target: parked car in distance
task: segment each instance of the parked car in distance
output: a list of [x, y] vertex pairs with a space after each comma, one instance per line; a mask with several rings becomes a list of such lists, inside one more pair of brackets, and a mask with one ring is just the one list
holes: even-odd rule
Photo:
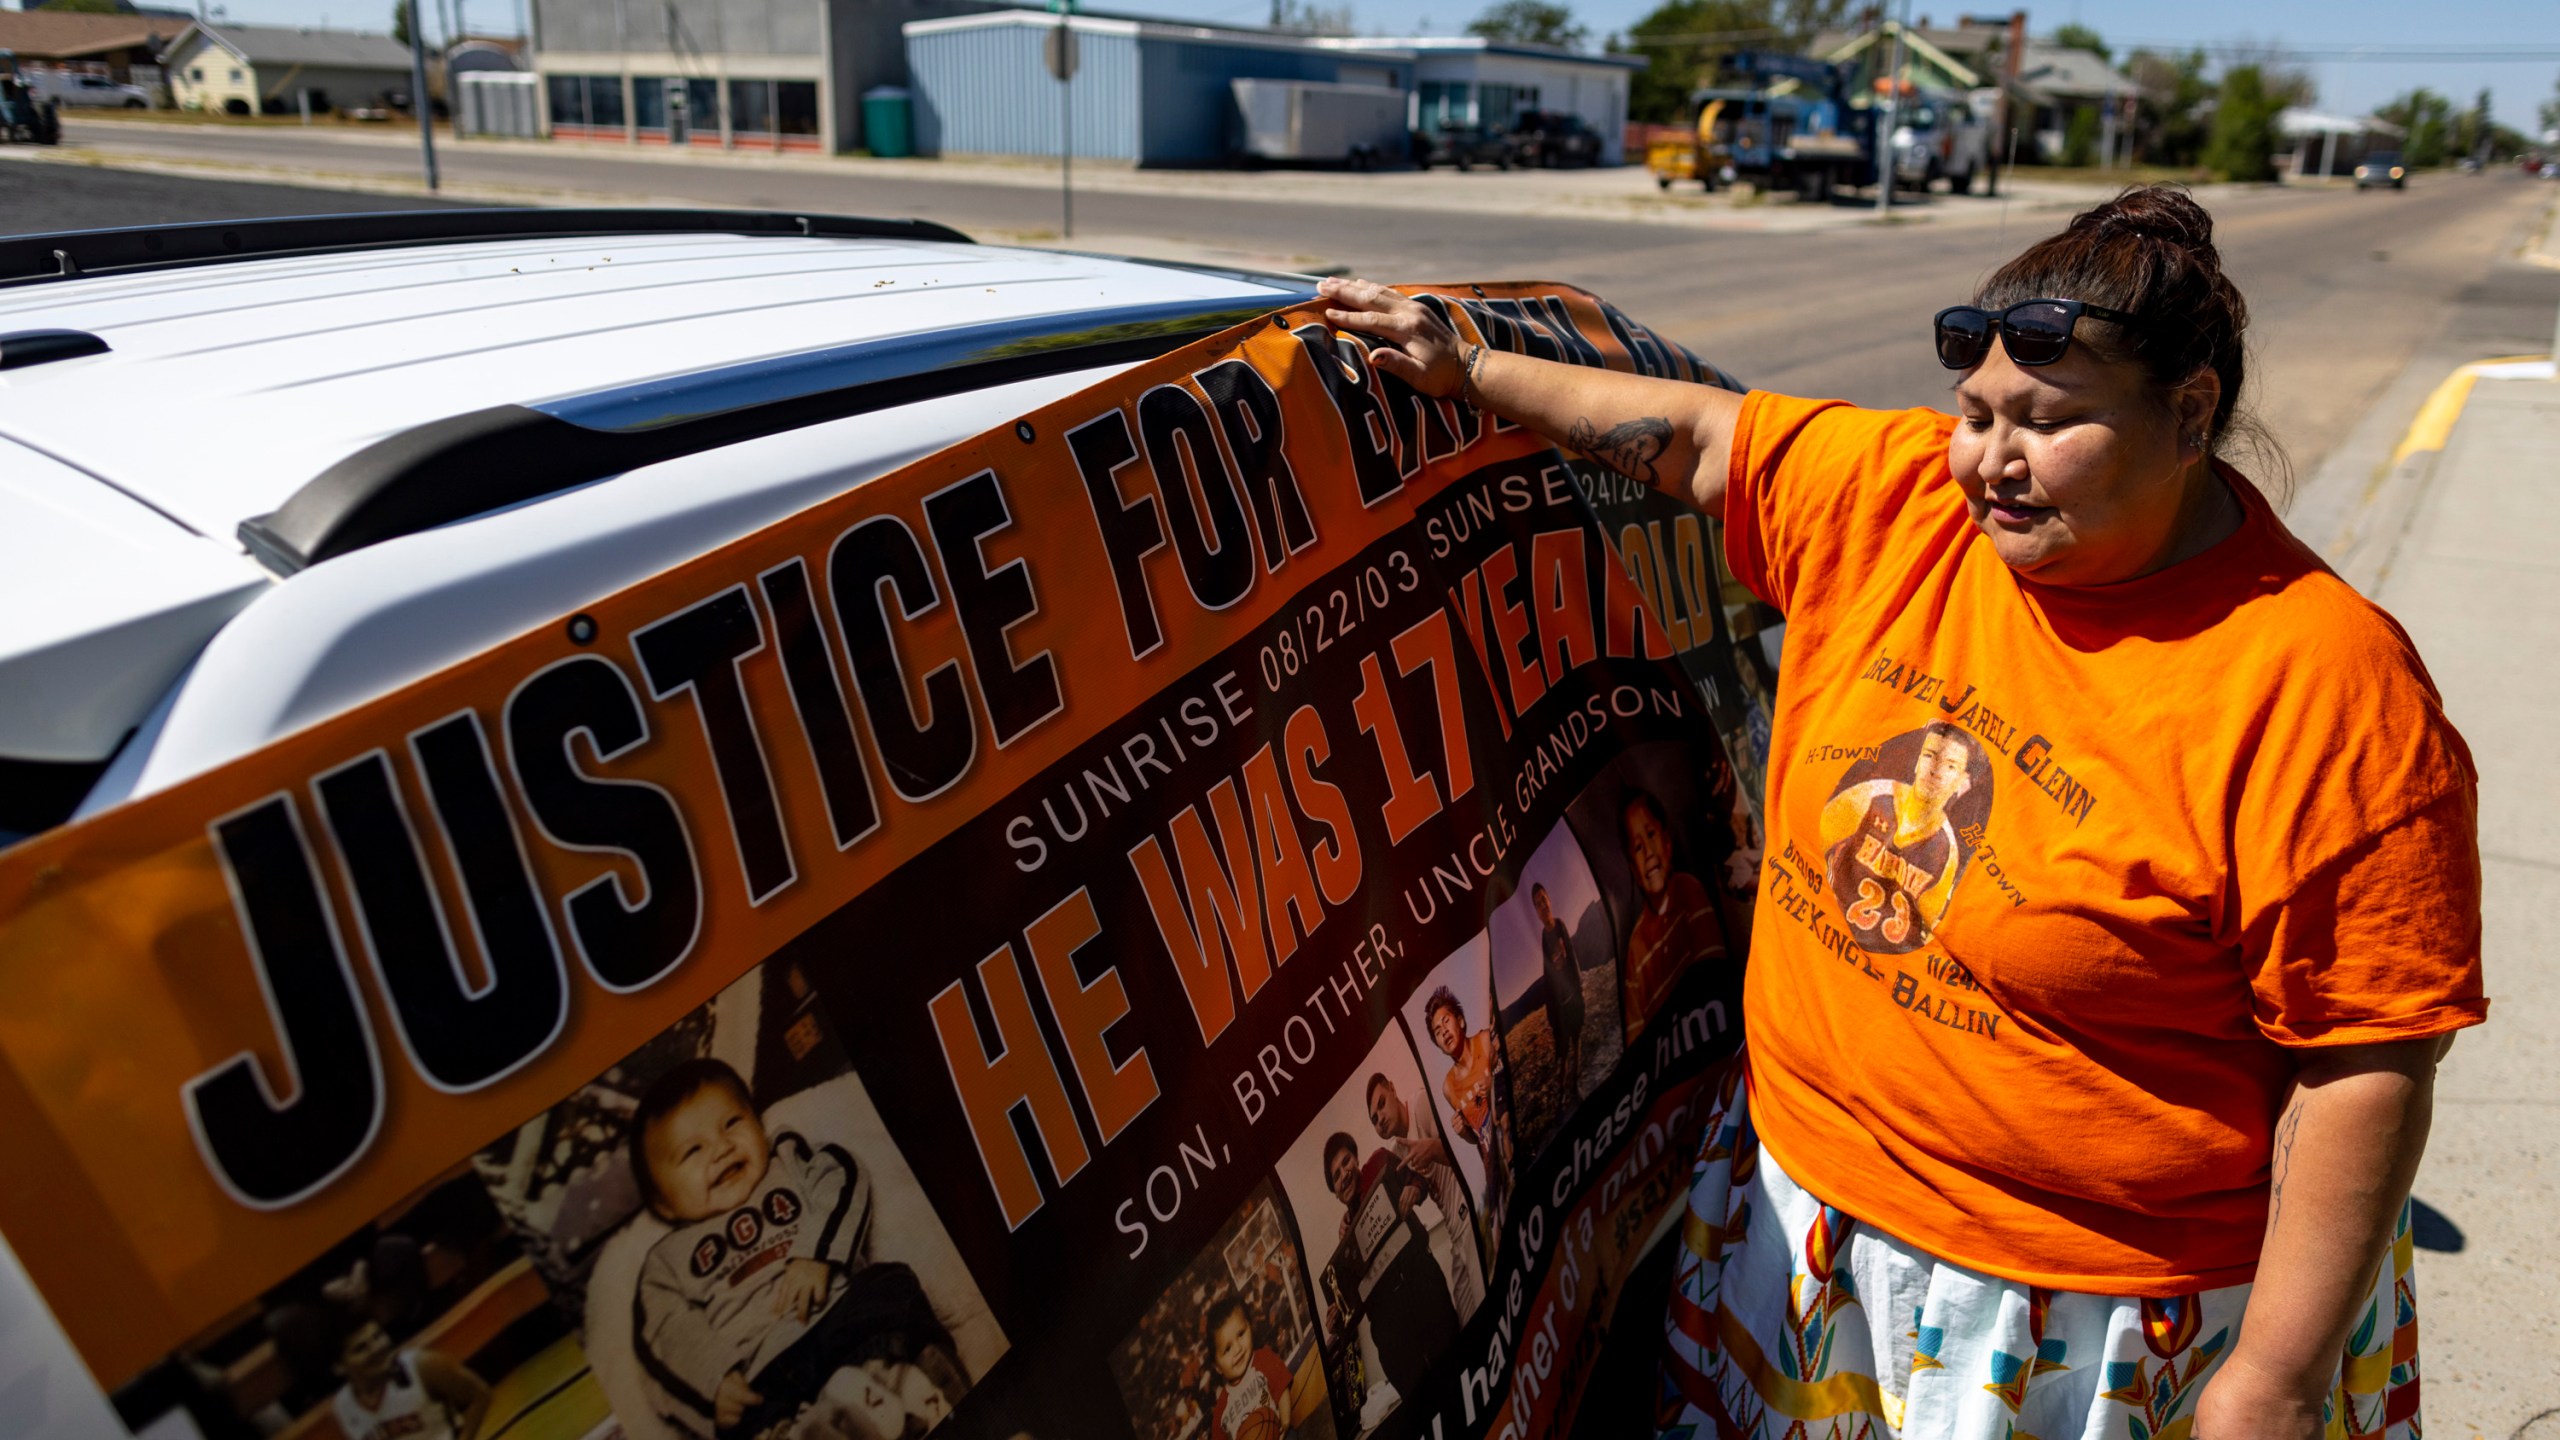
[[1988, 127], [1961, 97], [1923, 95], [1902, 105], [1892, 137], [1897, 183], [1926, 192], [1937, 179], [1946, 178], [1951, 194], [1971, 194], [1978, 178], [1989, 173], [1993, 166]]
[[2392, 151], [2373, 151], [2354, 170], [2355, 188], [2359, 190], [2385, 186], [2397, 190], [2405, 189], [2406, 170], [2400, 153]]
[[0, 72], [0, 143], [18, 142], [50, 145], [59, 143], [58, 111], [55, 104], [15, 75]]
[[1486, 131], [1463, 125], [1446, 125], [1434, 131], [1416, 132], [1413, 139], [1415, 161], [1423, 170], [1445, 164], [1465, 172], [1482, 163], [1507, 172], [1518, 159], [1514, 138], [1510, 134]]
[[1601, 137], [1577, 114], [1547, 111], [1525, 111], [1515, 126], [1513, 140], [1520, 163], [1544, 168], [1584, 167], [1599, 164], [1602, 153]]
[[152, 93], [141, 86], [116, 82], [103, 75], [58, 73], [30, 74], [35, 88], [64, 107], [146, 109], [153, 106]]

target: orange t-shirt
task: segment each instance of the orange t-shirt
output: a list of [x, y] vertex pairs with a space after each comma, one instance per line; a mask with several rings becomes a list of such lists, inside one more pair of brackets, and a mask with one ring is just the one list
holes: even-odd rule
[[2247, 513], [2241, 529], [2202, 555], [2139, 580], [2074, 590], [2022, 580], [1972, 525], [1945, 458], [1953, 417], [1927, 410], [1876, 412], [1755, 392], [1741, 411], [1728, 480], [1726, 550], [1734, 574], [1788, 617], [1767, 788], [1769, 831], [1745, 1000], [1755, 1128], [1793, 1176], [1828, 1203], [1947, 1259], [1997, 1275], [2079, 1292], [2165, 1296], [2250, 1280], [2263, 1237], [2271, 1134], [2299, 1048], [2435, 1036], [2483, 1019], [2475, 771], [2406, 635], [2292, 537], [2245, 478], [2222, 471]]

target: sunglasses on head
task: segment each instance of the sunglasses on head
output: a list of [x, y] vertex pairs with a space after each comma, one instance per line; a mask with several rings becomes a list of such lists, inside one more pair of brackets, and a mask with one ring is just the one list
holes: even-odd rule
[[1973, 306], [1955, 306], [1938, 312], [1933, 323], [1938, 357], [1946, 369], [1968, 369], [1983, 360], [1996, 333], [2011, 361], [2020, 366], [2043, 366], [2055, 363], [2067, 352], [2077, 320], [2083, 315], [2120, 324], [2135, 323], [2134, 315], [2079, 300], [2031, 299], [1995, 311]]

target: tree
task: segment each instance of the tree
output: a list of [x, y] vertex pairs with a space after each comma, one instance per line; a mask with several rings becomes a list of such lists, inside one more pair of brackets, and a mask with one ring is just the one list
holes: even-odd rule
[[2450, 150], [2453, 158], [2486, 158], [2485, 154], [2494, 125], [2492, 92], [2485, 86], [2477, 93], [2473, 107], [2454, 117]]
[[2555, 78], [2553, 96], [2540, 104], [2538, 111], [2538, 119], [2545, 132], [2560, 131], [2560, 78]]
[[1774, 17], [1769, 0], [1664, 0], [1632, 25], [1627, 42], [1648, 64], [1632, 78], [1629, 118], [1646, 123], [1669, 123], [1682, 119], [1690, 92], [1713, 80], [1724, 55], [1747, 44], [1730, 38], [1734, 32], [1770, 34]]
[[1314, 35], [1348, 35], [1354, 32], [1354, 12], [1349, 2], [1331, 6], [1317, 4], [1310, 0], [1274, 0], [1269, 28], [1287, 33]]
[[2097, 148], [2102, 132], [2102, 122], [2097, 106], [2082, 105], [2074, 108], [2067, 122], [2061, 164], [2071, 167], [2086, 167], [2094, 164], [2097, 158]]
[[1822, 30], [1839, 28], [1849, 12], [1850, 0], [1659, 0], [1655, 9], [1636, 22], [1623, 39], [1628, 48], [1648, 60], [1647, 68], [1635, 76], [1630, 101], [1630, 119], [1662, 124], [1682, 119], [1689, 95], [1700, 86], [1714, 83], [1724, 56], [1738, 49], [1804, 50]]
[[2101, 59], [2112, 63], [2112, 52], [2095, 29], [2075, 21], [2058, 27], [2050, 36], [2050, 43], [2061, 48], [2085, 50], [2097, 54]]
[[1588, 28], [1576, 22], [1569, 6], [1549, 0], [1501, 0], [1468, 24], [1467, 33], [1500, 42], [1541, 45], [1571, 50], [1581, 48], [1588, 39]]
[[392, 38], [404, 47], [412, 45], [412, 18], [414, 11], [414, 0], [395, 0], [392, 24]]
[[2138, 160], [2155, 164], [2191, 166], [2200, 162], [2208, 138], [2209, 106], [2216, 87], [2205, 79], [2206, 57], [2200, 48], [2181, 55], [2163, 55], [2145, 50], [2134, 51], [2128, 60], [2128, 72], [2138, 88], [2132, 152]]
[[2273, 156], [2282, 143], [2278, 119], [2288, 100], [2280, 87], [2271, 87], [2259, 65], [2232, 66], [2221, 77], [2211, 129], [2203, 159], [2205, 166], [2234, 181], [2261, 181], [2274, 179]]
[[2401, 96], [2375, 111], [2376, 116], [2402, 128], [2406, 134], [2401, 146], [2405, 164], [2412, 169], [2444, 165], [2453, 132], [2450, 100], [2422, 87]]

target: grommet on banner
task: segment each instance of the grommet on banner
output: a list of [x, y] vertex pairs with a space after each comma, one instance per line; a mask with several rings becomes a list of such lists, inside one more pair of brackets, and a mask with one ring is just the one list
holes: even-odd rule
[[1017, 438], [1024, 443], [1032, 443], [1035, 439], [1035, 429], [1028, 421], [1017, 422], [1014, 428]]
[[590, 644], [597, 638], [598, 625], [591, 616], [581, 613], [571, 618], [566, 626], [568, 637], [573, 643], [583, 646]]

